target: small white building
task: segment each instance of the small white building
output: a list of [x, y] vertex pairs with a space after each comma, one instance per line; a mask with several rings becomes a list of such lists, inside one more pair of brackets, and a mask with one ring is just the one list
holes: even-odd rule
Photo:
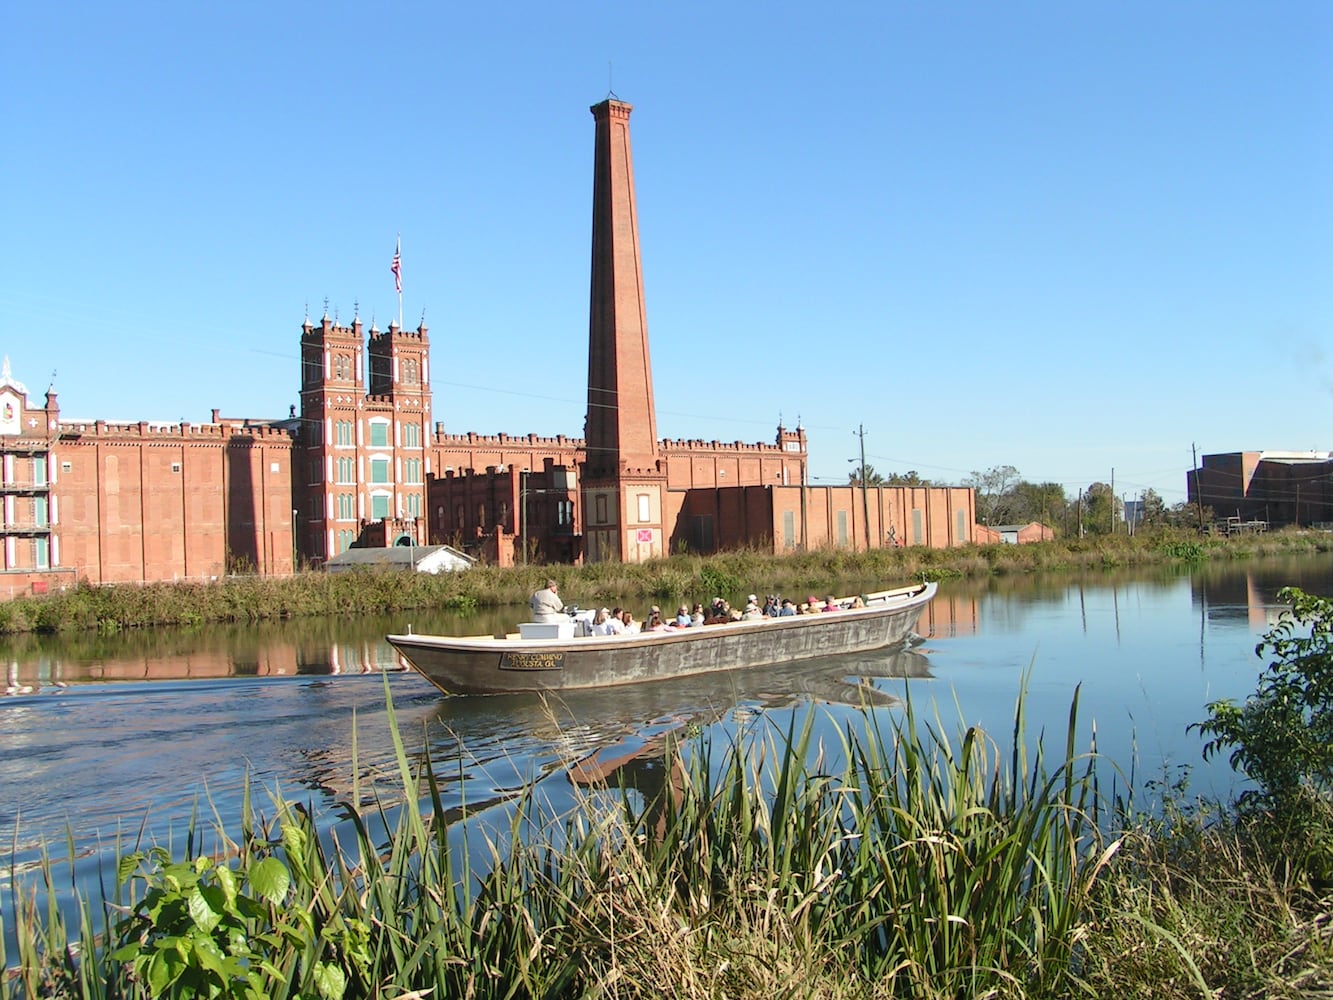
[[340, 572], [358, 569], [387, 569], [410, 570], [432, 574], [460, 571], [470, 568], [476, 560], [449, 545], [417, 546], [396, 545], [384, 548], [351, 548], [325, 562], [323, 567], [329, 572]]

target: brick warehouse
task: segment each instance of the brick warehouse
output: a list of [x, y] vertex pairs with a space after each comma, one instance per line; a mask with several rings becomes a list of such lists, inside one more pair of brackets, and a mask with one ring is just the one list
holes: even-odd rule
[[62, 422], [53, 389], [39, 408], [6, 370], [0, 381], [0, 453], [3, 463], [5, 589], [9, 594], [69, 581], [119, 582], [206, 578], [237, 569], [283, 575], [299, 563], [318, 564], [354, 545], [451, 543], [502, 564], [524, 561], [637, 561], [681, 550], [709, 552], [743, 545], [781, 551], [829, 546], [859, 549], [894, 544], [941, 547], [971, 542], [975, 524], [973, 491], [955, 487], [809, 487], [805, 431], [778, 426], [772, 443], [658, 440], [629, 134], [630, 105], [611, 99], [594, 106], [595, 145], [586, 437], [449, 434], [431, 419], [429, 331], [340, 325], [326, 317], [301, 326], [300, 414], [273, 420], [223, 419], [215, 409], [209, 424]]

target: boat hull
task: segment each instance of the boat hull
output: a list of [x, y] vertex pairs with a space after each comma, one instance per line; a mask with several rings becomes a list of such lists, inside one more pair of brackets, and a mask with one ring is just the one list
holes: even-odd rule
[[922, 611], [936, 593], [935, 583], [874, 594], [864, 607], [828, 613], [762, 619], [627, 636], [598, 636], [569, 639], [530, 639], [393, 634], [386, 637], [406, 663], [447, 694], [483, 694], [599, 688], [818, 657], [875, 650], [899, 643], [911, 636]]

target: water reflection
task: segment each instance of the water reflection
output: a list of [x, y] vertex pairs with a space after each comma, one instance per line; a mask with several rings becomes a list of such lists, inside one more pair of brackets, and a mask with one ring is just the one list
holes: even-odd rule
[[1099, 747], [1128, 770], [1137, 756], [1149, 777], [1176, 761], [1199, 763], [1198, 739], [1185, 734], [1210, 699], [1248, 695], [1261, 665], [1253, 655], [1255, 639], [1277, 615], [1277, 589], [1291, 584], [1328, 594], [1333, 577], [1333, 556], [1214, 566], [1175, 566], [1106, 574], [1029, 576], [944, 585], [918, 626], [929, 642], [921, 649], [798, 663], [546, 698], [535, 695], [448, 699], [414, 674], [403, 673], [383, 635], [406, 630], [482, 634], [513, 626], [517, 610], [500, 609], [485, 615], [416, 612], [382, 618], [342, 618], [99, 635], [20, 637], [0, 644], [10, 696], [0, 700], [0, 718], [9, 751], [0, 757], [0, 833], [18, 848], [10, 855], [20, 871], [37, 863], [43, 843], [63, 851], [67, 826], [72, 830], [80, 877], [94, 881], [114, 860], [117, 830], [163, 843], [196, 811], [233, 821], [248, 777], [261, 808], [271, 787], [308, 802], [319, 823], [334, 824], [349, 808], [401, 796], [384, 696], [386, 677], [400, 731], [415, 762], [430, 758], [450, 815], [510, 800], [538, 782], [556, 793], [572, 793], [567, 769], [633, 755], [662, 734], [711, 725], [737, 726], [764, 714], [821, 704], [835, 721], [864, 703], [892, 708], [908, 691], [939, 704], [946, 725], [955, 717], [1000, 736], [1012, 730], [1014, 700], [1026, 681], [1030, 726], [1062, 734], [1074, 689], [1081, 688], [1084, 716], [1097, 720]]
[[[116, 855], [138, 843], [165, 843], [182, 835], [192, 816], [220, 817], [233, 835], [248, 784], [255, 804], [269, 813], [268, 792], [303, 802], [324, 829], [344, 818], [349, 809], [393, 804], [403, 797], [385, 695], [386, 681], [398, 729], [415, 765], [430, 759], [447, 814], [453, 817], [504, 802], [593, 753], [641, 734], [726, 720], [732, 713], [818, 701], [857, 704], [868, 698], [887, 700], [865, 676], [928, 677], [929, 664], [919, 652], [904, 650], [846, 661], [828, 659], [543, 698], [534, 694], [481, 698], [445, 698], [415, 673], [336, 674], [354, 655], [374, 665], [374, 647], [365, 641], [338, 643], [316, 661], [324, 673], [312, 677], [299, 642], [247, 646], [276, 672], [242, 674], [254, 661], [244, 649], [232, 660], [215, 649], [152, 657], [105, 657], [57, 675], [83, 681], [5, 700], [1, 709], [10, 751], [0, 759], [0, 827], [13, 845], [11, 875], [37, 867], [45, 847], [61, 854], [69, 832], [79, 879], [90, 885], [113, 869]], [[134, 681], [104, 682], [116, 673]]]

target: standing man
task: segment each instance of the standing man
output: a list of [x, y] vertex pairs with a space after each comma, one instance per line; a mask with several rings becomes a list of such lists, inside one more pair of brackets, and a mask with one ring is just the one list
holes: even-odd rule
[[530, 599], [530, 605], [533, 622], [545, 623], [560, 622], [566, 620], [563, 600], [557, 595], [558, 585], [554, 579], [548, 579], [544, 587], [536, 591]]

